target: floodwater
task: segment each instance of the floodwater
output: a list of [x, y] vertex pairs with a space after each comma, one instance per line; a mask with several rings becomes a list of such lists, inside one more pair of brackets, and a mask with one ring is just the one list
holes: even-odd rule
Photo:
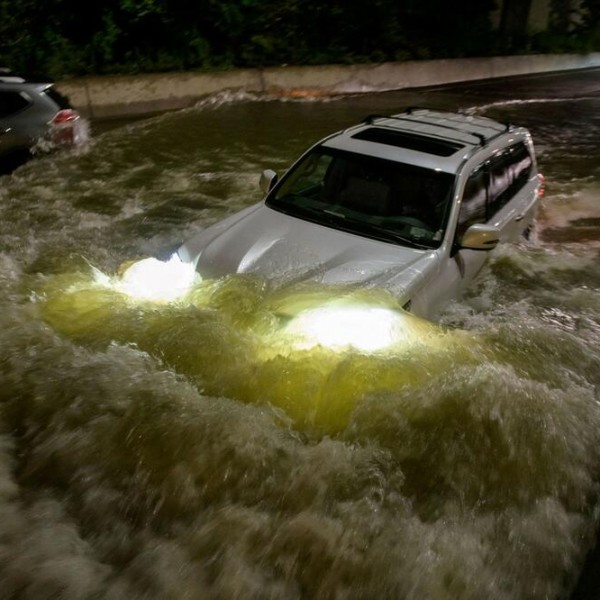
[[[600, 70], [489, 83], [326, 100], [285, 101], [223, 94], [189, 109], [97, 133], [86, 150], [37, 158], [0, 181], [0, 598], [131, 599], [142, 598], [213, 599], [549, 599], [570, 597], [596, 534], [600, 504]], [[408, 105], [466, 109], [529, 127], [548, 183], [537, 235], [526, 243], [498, 249], [465, 297], [447, 307], [438, 325], [407, 318], [411, 338], [383, 353], [296, 347], [286, 336], [281, 307], [351, 295], [384, 307], [394, 302], [381, 292], [297, 285], [293, 273], [274, 281], [239, 275], [198, 284], [183, 302], [161, 303], [130, 299], [114, 287], [126, 263], [160, 253], [213, 222], [259, 200], [258, 175], [264, 168], [282, 169], [316, 139], [372, 113], [395, 113]]]

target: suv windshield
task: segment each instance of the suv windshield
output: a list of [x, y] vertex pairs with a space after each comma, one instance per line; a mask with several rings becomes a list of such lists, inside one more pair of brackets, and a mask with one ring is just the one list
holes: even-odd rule
[[267, 206], [294, 216], [375, 239], [421, 248], [433, 248], [439, 246], [443, 236], [454, 179], [453, 175], [429, 169], [359, 154], [321, 147], [312, 150], [285, 176], [282, 182], [267, 198]]

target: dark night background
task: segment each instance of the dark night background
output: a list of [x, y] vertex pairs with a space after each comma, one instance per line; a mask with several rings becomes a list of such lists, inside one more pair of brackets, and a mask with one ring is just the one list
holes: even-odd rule
[[[549, 52], [587, 52], [600, 49], [600, 0], [370, 0], [287, 0], [111, 0], [83, 5], [73, 0], [0, 0], [0, 63], [22, 72], [42, 72], [56, 78], [92, 74], [136, 73], [199, 69], [216, 69], [293, 64], [353, 63]], [[532, 24], [532, 15], [541, 10], [544, 16]]]

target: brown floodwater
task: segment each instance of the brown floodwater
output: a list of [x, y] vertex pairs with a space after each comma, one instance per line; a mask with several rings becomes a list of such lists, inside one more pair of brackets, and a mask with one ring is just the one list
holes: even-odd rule
[[[113, 127], [92, 123], [92, 139], [84, 150], [38, 157], [0, 180], [0, 598], [353, 599], [371, 598], [516, 600], [568, 598], [574, 590], [597, 531], [600, 502], [600, 70], [330, 99], [287, 100], [223, 94], [188, 109]], [[281, 171], [312, 142], [369, 114], [398, 112], [410, 105], [469, 110], [530, 128], [547, 188], [536, 233], [528, 242], [498, 248], [466, 296], [448, 306], [437, 324], [409, 318], [410, 340], [384, 353], [294, 347], [287, 337], [280, 307], [295, 303], [327, 301], [349, 291], [316, 285], [294, 287], [287, 278], [271, 280], [236, 275], [198, 284], [185, 302], [162, 304], [131, 300], [112, 285], [126, 263], [164, 252], [204, 227], [259, 200], [258, 175], [266, 167]], [[350, 293], [383, 307], [393, 303], [384, 293], [358, 288]], [[577, 597], [594, 597], [594, 580], [587, 578]]]

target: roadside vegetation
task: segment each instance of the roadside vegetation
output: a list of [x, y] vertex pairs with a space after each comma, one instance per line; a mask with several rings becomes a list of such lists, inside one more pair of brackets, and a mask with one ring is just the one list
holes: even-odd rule
[[22, 72], [47, 74], [57, 79], [81, 75], [225, 69], [239, 67], [259, 67], [286, 64], [356, 63], [539, 52], [584, 52], [600, 50], [600, 0], [553, 0], [547, 31], [532, 33], [527, 30], [527, 17], [533, 0], [370, 0], [194, 0], [107, 0], [82, 6], [80, 0], [0, 0], [0, 63]]

